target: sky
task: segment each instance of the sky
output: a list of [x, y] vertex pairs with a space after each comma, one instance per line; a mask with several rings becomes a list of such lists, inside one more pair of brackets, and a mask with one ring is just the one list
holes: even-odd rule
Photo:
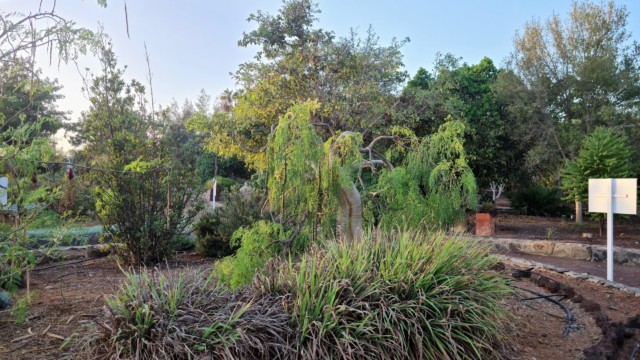
[[[201, 89], [216, 97], [225, 89], [235, 89], [235, 84], [230, 74], [236, 71], [239, 64], [251, 60], [257, 51], [257, 47], [241, 48], [237, 44], [243, 33], [253, 29], [256, 24], [247, 22], [247, 17], [258, 10], [275, 14], [283, 3], [279, 0], [108, 0], [107, 8], [100, 7], [95, 0], [57, 0], [55, 10], [57, 14], [74, 21], [80, 26], [95, 30], [101, 25], [112, 40], [119, 64], [128, 66], [124, 76], [146, 83], [148, 70], [145, 58], [145, 43], [150, 57], [155, 104], [168, 105], [175, 99], [180, 105], [186, 99], [195, 100]], [[436, 53], [452, 53], [471, 65], [477, 63], [485, 56], [491, 58], [499, 67], [512, 51], [514, 34], [530, 20], [544, 20], [555, 14], [566, 16], [572, 6], [570, 0], [397, 0], [393, 1], [371, 0], [319, 0], [319, 27], [333, 31], [338, 37], [347, 36], [352, 28], [364, 34], [371, 25], [380, 38], [380, 45], [388, 45], [393, 38], [410, 40], [402, 49], [406, 70], [412, 75], [421, 67], [431, 70]], [[43, 59], [40, 63], [45, 75], [57, 79], [64, 86], [58, 108], [71, 112], [70, 118], [74, 120], [88, 107], [88, 101], [81, 92], [82, 80], [75, 66], [52, 64]], [[620, 0], [615, 3], [625, 6], [630, 13], [627, 28], [635, 40], [640, 40], [640, 0]], [[0, 11], [29, 13], [37, 10], [41, 0], [0, 0]], [[89, 57], [79, 59], [80, 68], [97, 69], [97, 61]], [[50, 9], [55, 0], [42, 0], [44, 8]], [[130, 37], [128, 37], [124, 7], [126, 2]]]

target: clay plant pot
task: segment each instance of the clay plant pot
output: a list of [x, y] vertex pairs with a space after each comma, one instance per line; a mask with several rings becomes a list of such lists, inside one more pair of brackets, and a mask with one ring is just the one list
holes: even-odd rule
[[495, 235], [495, 217], [490, 213], [476, 213], [476, 236], [483, 236], [487, 237]]

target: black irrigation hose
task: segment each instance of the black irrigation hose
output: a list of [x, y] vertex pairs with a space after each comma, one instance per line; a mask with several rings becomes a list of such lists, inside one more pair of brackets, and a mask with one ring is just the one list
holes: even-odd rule
[[540, 299], [544, 299], [554, 297], [559, 297], [561, 298], [557, 300], [560, 301], [561, 301], [565, 299], [566, 297], [566, 295], [562, 294], [551, 294], [553, 295], [535, 296], [537, 297], [526, 298], [522, 298], [521, 301], [526, 301]]
[[640, 352], [640, 344], [638, 344], [638, 345], [632, 353], [630, 357], [630, 360], [635, 360], [635, 355], [639, 350]]
[[539, 298], [547, 300], [561, 307], [565, 312], [567, 316], [567, 324], [563, 332], [563, 337], [567, 337], [571, 330], [571, 329], [575, 323], [575, 318], [570, 310], [566, 305], [561, 303], [557, 300], [549, 296], [544, 295], [535, 291], [511, 285], [512, 288], [523, 290], [531, 293], [539, 297]]

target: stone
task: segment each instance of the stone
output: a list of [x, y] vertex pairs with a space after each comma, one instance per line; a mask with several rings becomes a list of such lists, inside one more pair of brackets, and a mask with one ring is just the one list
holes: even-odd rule
[[591, 260], [591, 246], [582, 244], [562, 243], [556, 243], [553, 249], [552, 255], [558, 257], [570, 258], [574, 259], [583, 260]]
[[527, 241], [522, 243], [520, 247], [521, 247], [521, 251], [530, 254], [534, 254], [547, 256], [551, 256], [553, 253], [555, 245], [552, 241]]
[[592, 313], [601, 311], [601, 308], [599, 304], [591, 300], [587, 299], [583, 299], [581, 306], [584, 310], [584, 311], [588, 313]]
[[3, 310], [10, 307], [11, 305], [11, 298], [10, 294], [5, 291], [1, 290], [0, 291], [0, 310]]

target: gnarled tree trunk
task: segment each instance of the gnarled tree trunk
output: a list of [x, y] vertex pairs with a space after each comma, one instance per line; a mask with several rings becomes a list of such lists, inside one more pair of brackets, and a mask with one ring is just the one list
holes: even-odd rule
[[360, 194], [354, 183], [350, 185], [342, 188], [340, 192], [338, 213], [337, 214], [337, 232], [338, 236], [345, 239], [350, 242], [354, 241], [358, 241], [362, 239], [362, 226], [363, 222], [362, 213], [362, 204]]

